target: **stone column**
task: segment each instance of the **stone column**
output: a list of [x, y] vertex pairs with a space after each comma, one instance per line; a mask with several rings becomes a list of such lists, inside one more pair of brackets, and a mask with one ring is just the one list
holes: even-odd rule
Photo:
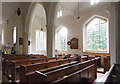
[[1, 61], [2, 55], [2, 3], [0, 1], [0, 21], [1, 19], [0, 24], [0, 84], [2, 81], [2, 59]]
[[55, 55], [55, 30], [53, 26], [49, 25], [45, 26], [47, 27], [47, 57], [54, 57]]
[[46, 23], [47, 33], [47, 57], [54, 57], [55, 55], [55, 22], [57, 10], [56, 11], [57, 7], [57, 3], [55, 2], [51, 3], [53, 2], [49, 3], [50, 2], [46, 3], [48, 2], [44, 3], [44, 7], [46, 12], [46, 18], [47, 22], [46, 20], [47, 25]]
[[117, 28], [116, 32], [117, 36], [116, 41], [117, 39], [117, 46], [116, 44], [117, 48], [117, 55], [116, 60], [117, 64], [120, 64], [120, 2], [117, 3], [117, 9], [116, 7], [117, 11], [117, 20], [116, 25], [117, 23]]
[[[17, 16], [17, 22], [18, 20], [17, 25], [17, 37], [16, 50], [17, 48], [16, 54], [23, 54], [23, 41], [24, 43], [23, 34], [23, 25], [22, 16]], [[22, 38], [22, 45], [19, 45], [19, 38]]]
[[120, 45], [120, 41], [118, 40], [120, 40], [118, 36], [118, 34], [120, 30], [118, 30], [118, 25], [117, 27], [118, 23], [118, 18], [117, 20], [118, 16], [118, 13], [117, 8], [118, 10], [117, 4], [119, 3], [112, 3], [111, 7], [107, 10], [110, 12], [111, 19], [110, 20], [110, 24], [109, 22], [110, 26], [109, 25], [110, 29], [110, 32], [109, 30], [110, 34], [110, 55], [111, 65], [119, 62], [117, 61], [120, 57], [120, 55], [118, 57], [118, 53], [119, 55], [120, 53], [118, 50], [119, 47], [120, 48], [119, 46], [118, 48], [118, 44]]

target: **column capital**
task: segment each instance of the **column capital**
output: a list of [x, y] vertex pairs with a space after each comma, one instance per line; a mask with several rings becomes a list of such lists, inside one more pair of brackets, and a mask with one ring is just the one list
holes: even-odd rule
[[46, 29], [50, 28], [51, 29], [58, 27], [55, 25], [48, 24], [47, 26], [46, 24]]

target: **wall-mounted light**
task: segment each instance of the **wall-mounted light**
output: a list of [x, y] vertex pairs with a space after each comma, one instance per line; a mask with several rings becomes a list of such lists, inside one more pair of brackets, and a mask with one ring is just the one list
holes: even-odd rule
[[21, 15], [21, 11], [20, 8], [18, 8], [17, 13], [18, 17], [19, 16]]
[[9, 24], [9, 20], [7, 20], [7, 26]]
[[41, 31], [43, 31], [43, 28], [41, 28]]

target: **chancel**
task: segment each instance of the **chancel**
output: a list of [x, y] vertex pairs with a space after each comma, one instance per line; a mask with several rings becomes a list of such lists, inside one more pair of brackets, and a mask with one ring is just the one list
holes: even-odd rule
[[120, 51], [119, 53], [120, 45], [119, 30], [120, 24], [120, 2], [103, 2], [99, 0], [88, 0], [88, 2], [80, 2], [80, 0], [72, 2], [57, 2], [52, 2], [49, 0], [49, 2], [42, 1], [38, 2], [0, 2], [1, 11], [2, 15], [0, 19], [0, 51], [2, 66], [1, 76], [2, 80], [0, 80], [1, 83], [37, 83], [41, 84], [46, 83], [57, 84], [62, 83], [69, 84], [73, 83], [78, 84], [82, 83], [83, 84], [89, 84], [101, 82], [106, 83], [119, 83], [120, 67]]

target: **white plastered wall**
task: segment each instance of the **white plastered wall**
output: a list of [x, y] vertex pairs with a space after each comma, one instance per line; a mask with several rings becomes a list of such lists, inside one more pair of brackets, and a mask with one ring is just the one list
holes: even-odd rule
[[69, 41], [73, 38], [77, 38], [78, 40], [79, 45], [78, 43], [78, 49], [70, 49], [69, 45], [68, 48], [68, 49], [66, 53], [64, 54], [73, 54], [71, 55], [76, 54], [83, 55], [83, 27], [85, 22], [89, 20], [92, 16], [96, 15], [104, 17], [108, 19], [109, 21], [110, 19], [110, 14], [109, 16], [108, 12], [106, 12], [107, 7], [106, 6], [102, 7], [100, 6], [96, 6], [98, 7], [94, 7], [80, 12], [80, 21], [76, 21], [77, 17], [77, 16], [76, 14], [72, 14], [66, 10], [64, 8], [63, 12], [63, 16], [62, 17], [57, 19], [56, 22], [57, 20], [56, 26], [57, 24], [57, 27], [61, 26], [61, 25], [66, 27], [68, 30], [68, 41]]

